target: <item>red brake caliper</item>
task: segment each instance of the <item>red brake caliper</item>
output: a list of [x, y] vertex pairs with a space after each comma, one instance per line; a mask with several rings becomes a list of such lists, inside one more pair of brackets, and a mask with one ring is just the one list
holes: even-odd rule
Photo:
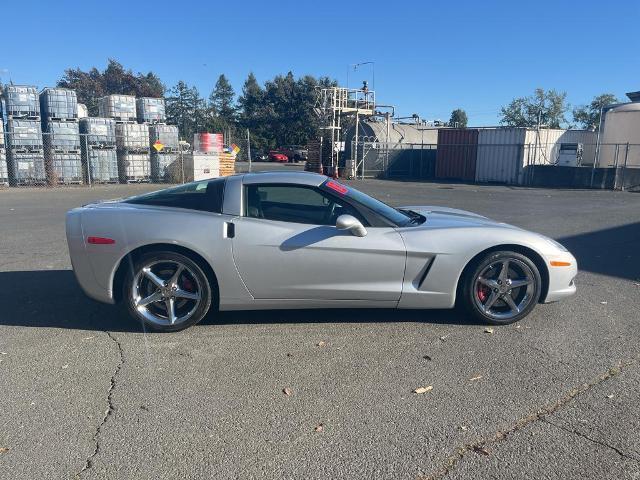
[[480, 284], [479, 283], [477, 290], [477, 295], [480, 301], [484, 303], [487, 299], [491, 291], [486, 285]]
[[184, 277], [182, 281], [183, 286], [184, 290], [191, 292], [192, 292], [194, 288], [193, 284], [189, 278]]

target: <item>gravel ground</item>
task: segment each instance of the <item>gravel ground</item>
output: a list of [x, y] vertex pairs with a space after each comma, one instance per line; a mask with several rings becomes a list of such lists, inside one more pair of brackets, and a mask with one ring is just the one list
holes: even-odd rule
[[[639, 312], [640, 302], [640, 195], [619, 192], [554, 190], [369, 180], [351, 183], [392, 204], [432, 204], [467, 209], [552, 236], [567, 245], [579, 259], [578, 295], [565, 302], [540, 306], [520, 324], [496, 328], [492, 335], [456, 312], [363, 310], [232, 312], [213, 315], [195, 327], [176, 334], [144, 334], [119, 309], [84, 298], [72, 274], [64, 236], [64, 211], [98, 198], [112, 198], [157, 188], [147, 185], [54, 189], [0, 189], [0, 478], [17, 479], [51, 478], [363, 478], [547, 478], [640, 479], [640, 369]], [[418, 396], [412, 389], [432, 384], [432, 391]]]

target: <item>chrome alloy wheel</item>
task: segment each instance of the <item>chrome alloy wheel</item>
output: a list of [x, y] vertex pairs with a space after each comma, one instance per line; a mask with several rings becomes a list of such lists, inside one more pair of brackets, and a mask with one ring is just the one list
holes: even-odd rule
[[535, 274], [527, 264], [517, 258], [504, 258], [486, 266], [475, 279], [473, 287], [473, 297], [477, 307], [489, 317], [499, 320], [508, 320], [518, 315], [528, 307], [534, 298], [536, 287]]
[[198, 308], [202, 299], [202, 286], [194, 272], [181, 262], [174, 260], [157, 260], [148, 263], [138, 270], [133, 280], [131, 288], [131, 297], [134, 308], [148, 321], [159, 326], [172, 326], [186, 322]]

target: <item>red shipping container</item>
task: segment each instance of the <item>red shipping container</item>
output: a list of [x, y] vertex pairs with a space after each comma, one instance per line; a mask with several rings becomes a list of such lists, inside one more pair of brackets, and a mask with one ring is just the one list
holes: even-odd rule
[[438, 144], [436, 158], [435, 176], [439, 179], [452, 179], [473, 182], [475, 181], [475, 176], [478, 142], [478, 135], [479, 131], [476, 129], [452, 129], [447, 128], [438, 130]]

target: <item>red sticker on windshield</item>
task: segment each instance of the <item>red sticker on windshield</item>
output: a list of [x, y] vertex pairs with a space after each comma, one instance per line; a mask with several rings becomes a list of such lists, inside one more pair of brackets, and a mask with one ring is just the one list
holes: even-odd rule
[[332, 181], [328, 181], [326, 184], [327, 187], [343, 195], [347, 193], [348, 189], [344, 186], [336, 182]]

